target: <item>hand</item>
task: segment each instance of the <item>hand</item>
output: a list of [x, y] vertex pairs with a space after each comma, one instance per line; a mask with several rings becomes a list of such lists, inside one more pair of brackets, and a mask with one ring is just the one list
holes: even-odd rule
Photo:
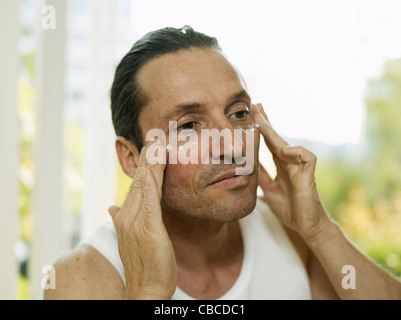
[[260, 179], [259, 183], [264, 193], [263, 199], [270, 207], [274, 213], [281, 221], [285, 225], [297, 231], [301, 236], [307, 240], [313, 238], [323, 231], [330, 220], [323, 207], [318, 194], [315, 181], [314, 174], [317, 159], [314, 154], [302, 147], [298, 146], [289, 146], [273, 129], [265, 113], [261, 104], [253, 105], [252, 109], [254, 120], [260, 127], [260, 131], [264, 138], [266, 144], [273, 156], [273, 160], [277, 168], [277, 176], [273, 180], [263, 166], [260, 166]]
[[[158, 164], [151, 166], [146, 159], [147, 145], [141, 152], [138, 166], [131, 186], [122, 208], [114, 206], [109, 209], [118, 237], [119, 252], [124, 266], [126, 281], [126, 298], [138, 300], [150, 299], [154, 300], [158, 299], [165, 300], [171, 299], [176, 289], [177, 281], [177, 270], [174, 249], [163, 222], [160, 204], [164, 172], [166, 165]], [[166, 147], [159, 145], [161, 151], [166, 153]]]

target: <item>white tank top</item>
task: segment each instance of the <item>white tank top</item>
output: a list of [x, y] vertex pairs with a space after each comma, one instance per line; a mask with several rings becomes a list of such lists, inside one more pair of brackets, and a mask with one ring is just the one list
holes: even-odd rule
[[[311, 299], [311, 294], [307, 272], [304, 265], [279, 221], [264, 202], [258, 201], [255, 210], [239, 222], [244, 244], [244, 255], [243, 262], [239, 277], [233, 286], [219, 299], [226, 300], [300, 300]], [[104, 256], [117, 269], [125, 285], [125, 277], [123, 264], [119, 255], [117, 235], [112, 221], [110, 220], [97, 228], [89, 238], [82, 243], [92, 246]], [[195, 299], [177, 287], [173, 300]]]

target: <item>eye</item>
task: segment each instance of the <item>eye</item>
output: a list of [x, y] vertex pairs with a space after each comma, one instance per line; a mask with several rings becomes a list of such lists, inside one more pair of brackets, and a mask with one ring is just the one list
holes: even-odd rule
[[250, 112], [247, 110], [241, 110], [236, 112], [232, 115], [236, 117], [234, 118], [241, 119], [248, 118], [250, 116]]
[[192, 121], [191, 122], [187, 122], [177, 128], [179, 130], [177, 131], [186, 130], [191, 130], [195, 129], [196, 125], [196, 123]]

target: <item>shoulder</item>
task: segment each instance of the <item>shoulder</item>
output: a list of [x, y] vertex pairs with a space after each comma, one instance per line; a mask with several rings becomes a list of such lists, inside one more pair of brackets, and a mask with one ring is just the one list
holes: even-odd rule
[[[278, 222], [281, 226], [299, 257], [304, 267], [309, 279], [309, 283], [312, 295], [312, 299], [325, 300], [335, 300], [339, 298], [334, 288], [329, 279], [325, 270], [320, 262], [302, 237], [294, 230], [286, 226], [277, 219]], [[274, 215], [272, 211], [270, 215]]]
[[263, 217], [265, 222], [269, 225], [273, 232], [277, 233], [281, 239], [283, 236], [289, 240], [289, 244], [293, 247], [300, 258], [305, 267], [307, 266], [310, 252], [309, 253], [309, 248], [303, 238], [294, 230], [284, 225], [275, 215], [268, 204], [262, 199], [258, 198], [256, 209]]
[[82, 245], [76, 249], [62, 256], [54, 265], [56, 273], [56, 289], [52, 290], [45, 290], [44, 295], [44, 300], [80, 300], [113, 299], [124, 299], [125, 288], [121, 278], [118, 272], [110, 262], [95, 249], [88, 245]]
[[258, 211], [263, 218], [264, 222], [268, 225], [271, 230], [278, 238], [292, 246], [305, 268], [307, 269], [308, 265], [308, 261], [310, 256], [310, 252], [309, 248], [303, 238], [294, 230], [284, 225], [276, 216], [269, 206], [262, 198], [258, 198], [255, 210]]
[[335, 300], [339, 299], [339, 298], [326, 273], [323, 267], [313, 252], [308, 246], [301, 236], [295, 231], [289, 228], [284, 226], [289, 238], [305, 266], [307, 272], [309, 277], [309, 281], [312, 295], [312, 299], [317, 300]]

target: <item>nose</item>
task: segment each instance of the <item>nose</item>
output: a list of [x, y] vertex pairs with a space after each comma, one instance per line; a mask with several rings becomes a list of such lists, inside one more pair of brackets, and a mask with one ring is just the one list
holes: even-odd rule
[[[212, 161], [212, 164], [232, 164], [237, 161], [235, 159], [243, 156], [244, 149], [243, 136], [242, 130], [239, 129], [235, 130], [229, 120], [224, 116], [214, 122], [214, 126], [209, 130], [208, 134], [205, 138], [207, 142], [209, 149], [208, 155]], [[203, 134], [202, 139], [203, 141]]]

